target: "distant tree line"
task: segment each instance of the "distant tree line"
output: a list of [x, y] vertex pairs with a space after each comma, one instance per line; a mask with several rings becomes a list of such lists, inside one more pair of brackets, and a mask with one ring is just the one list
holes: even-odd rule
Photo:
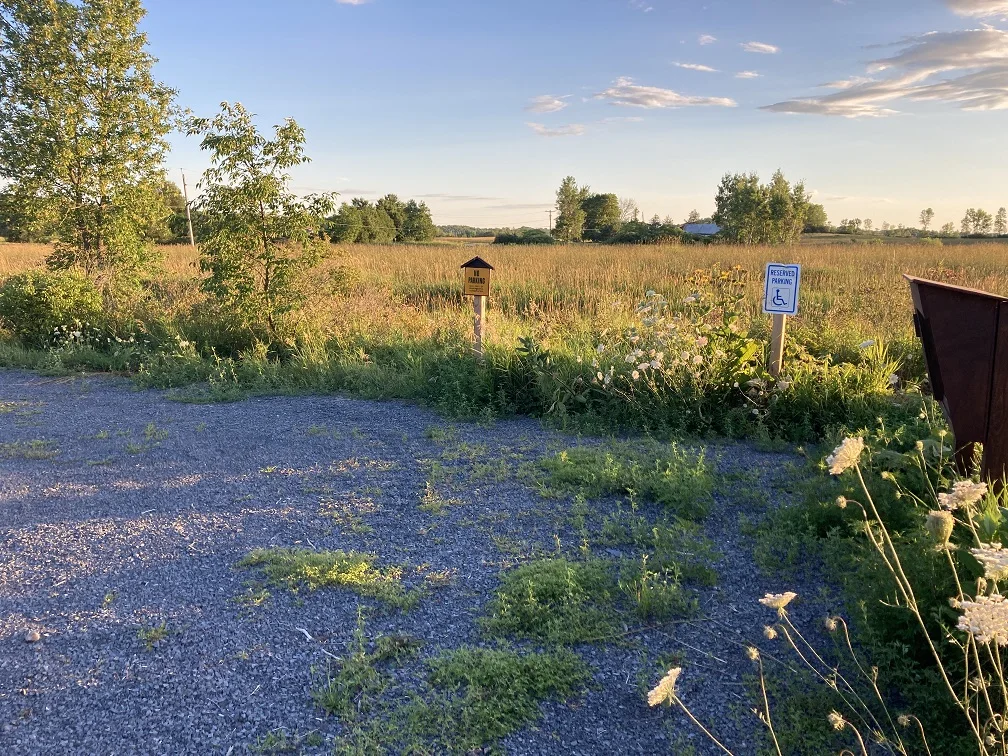
[[325, 230], [332, 241], [340, 243], [426, 242], [436, 237], [437, 229], [432, 222], [431, 213], [426, 203], [413, 200], [404, 203], [394, 194], [387, 194], [376, 202], [372, 203], [362, 198], [355, 198], [349, 203], [343, 203], [335, 214], [328, 218]]
[[437, 227], [438, 236], [444, 237], [461, 238], [479, 238], [494, 237], [499, 234], [511, 231], [512, 229], [503, 227], [493, 228], [485, 228], [462, 225], [453, 225], [442, 225]]

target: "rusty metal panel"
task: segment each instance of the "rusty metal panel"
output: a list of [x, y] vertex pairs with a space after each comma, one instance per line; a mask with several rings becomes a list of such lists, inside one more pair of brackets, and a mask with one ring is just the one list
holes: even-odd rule
[[994, 481], [1003, 480], [1008, 476], [1008, 306], [1002, 304], [1000, 313], [993, 373], [988, 427], [984, 449], [984, 460], [983, 465], [985, 476]]
[[[987, 444], [993, 397], [996, 389], [995, 380], [1008, 380], [1008, 374], [995, 376], [995, 355], [1000, 327], [999, 314], [1005, 298], [980, 291], [908, 277], [911, 286], [915, 309], [915, 324], [923, 345], [929, 375], [936, 400], [941, 404], [955, 435], [957, 458], [962, 468], [971, 460], [975, 442]], [[1000, 390], [1002, 396], [1006, 384], [1002, 383]]]

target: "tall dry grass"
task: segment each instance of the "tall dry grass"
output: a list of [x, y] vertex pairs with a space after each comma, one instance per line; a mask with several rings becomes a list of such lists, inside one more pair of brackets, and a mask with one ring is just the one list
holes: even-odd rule
[[[583, 348], [600, 331], [624, 326], [647, 290], [654, 289], [675, 302], [692, 293], [692, 273], [699, 268], [740, 266], [748, 272], [749, 318], [760, 324], [766, 320], [760, 312], [762, 270], [768, 261], [798, 263], [803, 265], [801, 311], [791, 324], [793, 334], [812, 348], [826, 350], [876, 337], [909, 345], [913, 342], [910, 295], [903, 273], [1008, 294], [1008, 244], [991, 242], [943, 247], [914, 243], [869, 245], [841, 244], [768, 247], [678, 245], [644, 246], [573, 245], [546, 247], [500, 247], [441, 243], [429, 245], [334, 245], [332, 257], [311, 277], [314, 295], [305, 315], [331, 335], [362, 336], [379, 332], [392, 339], [437, 338], [440, 332], [468, 329], [470, 309], [461, 296], [460, 264], [478, 252], [495, 266], [490, 307], [493, 338], [512, 343], [517, 336], [530, 333], [561, 348]], [[187, 246], [162, 247], [162, 291], [181, 292], [191, 301], [198, 273], [195, 250]], [[43, 264], [47, 245], [0, 244], [0, 277]]]

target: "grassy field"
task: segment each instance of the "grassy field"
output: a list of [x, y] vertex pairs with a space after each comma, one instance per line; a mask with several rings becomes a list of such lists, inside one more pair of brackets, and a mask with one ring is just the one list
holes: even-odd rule
[[[334, 246], [332, 256], [313, 277], [313, 293], [305, 312], [331, 335], [368, 333], [427, 339], [447, 329], [470, 330], [470, 305], [461, 297], [460, 263], [479, 252], [495, 266], [490, 304], [490, 340], [513, 346], [518, 335], [532, 333], [543, 339], [560, 338], [553, 348], [584, 349], [601, 331], [626, 325], [647, 290], [654, 289], [676, 303], [695, 290], [694, 270], [740, 266], [748, 273], [748, 317], [756, 326], [767, 319], [759, 311], [763, 267], [769, 260], [803, 265], [803, 288], [799, 314], [789, 325], [795, 338], [816, 351], [850, 349], [866, 339], [882, 338], [910, 351], [914, 346], [909, 289], [902, 276], [908, 274], [1008, 295], [1008, 244], [995, 243], [942, 247], [913, 244], [853, 245], [805, 245], [788, 248], [719, 246], [646, 246], [464, 247], [456, 242], [421, 246], [369, 245]], [[194, 250], [186, 246], [162, 248], [165, 285], [160, 291], [170, 312], [198, 299]], [[0, 244], [0, 277], [43, 265], [47, 245]]]

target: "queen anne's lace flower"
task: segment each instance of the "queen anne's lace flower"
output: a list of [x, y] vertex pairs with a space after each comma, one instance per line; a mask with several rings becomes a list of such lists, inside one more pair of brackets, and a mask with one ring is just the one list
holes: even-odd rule
[[926, 527], [939, 549], [945, 549], [948, 545], [949, 540], [954, 528], [955, 519], [950, 512], [943, 510], [935, 510], [929, 512], [926, 522]]
[[798, 595], [791, 591], [779, 594], [768, 593], [758, 602], [766, 606], [781, 611]]
[[1008, 550], [1003, 549], [1001, 543], [993, 543], [989, 544], [983, 544], [978, 548], [974, 548], [970, 551], [976, 559], [983, 564], [986, 578], [992, 580], [997, 581], [1008, 577]]
[[982, 499], [987, 494], [987, 484], [965, 480], [954, 483], [952, 489], [949, 493], [938, 493], [939, 504], [946, 509], [953, 511], [962, 507], [968, 507]]
[[962, 631], [971, 633], [979, 643], [995, 642], [1002, 647], [1008, 645], [1008, 603], [1003, 596], [995, 594], [991, 596], [978, 595], [974, 601], [964, 600], [955, 602], [955, 608], [962, 611], [957, 627]]
[[856, 465], [860, 456], [864, 449], [864, 442], [862, 438], [847, 438], [827, 457], [826, 461], [829, 466], [829, 472], [834, 475], [838, 475]]
[[672, 668], [662, 679], [655, 688], [650, 691], [648, 695], [648, 705], [654, 707], [670, 699], [675, 693], [675, 684], [681, 672], [681, 668]]

